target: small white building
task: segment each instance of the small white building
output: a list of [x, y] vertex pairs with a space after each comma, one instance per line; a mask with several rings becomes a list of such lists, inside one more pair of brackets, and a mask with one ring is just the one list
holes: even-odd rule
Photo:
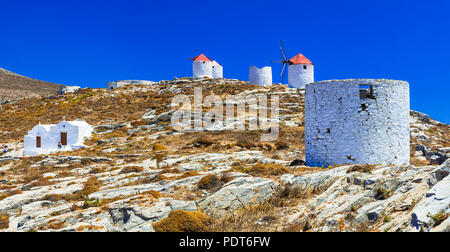
[[[85, 139], [90, 137], [94, 128], [83, 120], [76, 120], [74, 121], [63, 121], [58, 124], [41, 125], [40, 123], [31, 130], [28, 133], [24, 138], [24, 156], [32, 156], [51, 153], [61, 151], [71, 151], [85, 147], [84, 142]], [[61, 144], [61, 147], [57, 146]]]
[[79, 86], [61, 86], [58, 92], [58, 95], [62, 95], [66, 93], [72, 93], [77, 91], [82, 88]]
[[213, 73], [212, 67], [212, 63], [210, 59], [203, 54], [200, 54], [199, 56], [189, 59], [193, 60], [193, 77], [207, 77], [212, 78], [212, 71]]
[[211, 64], [212, 66], [212, 78], [223, 78], [223, 68], [218, 62], [214, 60]]
[[311, 61], [301, 54], [299, 54], [289, 60], [288, 73], [288, 87], [295, 88], [304, 89], [306, 84], [313, 83], [314, 81], [314, 66]]
[[117, 88], [126, 86], [127, 85], [151, 85], [155, 83], [156, 82], [145, 80], [121, 80], [113, 82], [108, 82], [107, 84], [107, 88], [108, 90], [112, 90]]
[[264, 68], [259, 68], [255, 66], [251, 66], [249, 70], [249, 84], [252, 85], [267, 86], [271, 86], [272, 84], [272, 69], [270, 66], [262, 67]]

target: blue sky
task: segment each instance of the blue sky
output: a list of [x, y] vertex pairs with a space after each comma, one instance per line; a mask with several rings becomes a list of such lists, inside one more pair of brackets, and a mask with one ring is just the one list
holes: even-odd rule
[[[56, 83], [94, 87], [106, 87], [106, 82], [122, 79], [136, 79], [159, 80], [192, 75], [191, 62], [187, 58], [203, 53], [224, 65], [224, 77], [248, 80], [248, 69], [250, 65], [264, 66], [280, 58], [279, 40], [283, 38], [288, 56], [292, 57], [301, 52], [315, 64], [315, 80], [351, 78], [386, 78], [410, 81], [411, 99], [411, 108], [428, 114], [437, 120], [450, 123], [450, 17], [450, 1], [444, 0], [422, 1], [400, 1], [396, 0], [360, 1], [349, 0], [293, 1], [169, 1], [135, 0], [121, 1], [111, 0], [45, 1], [1, 0], [0, 67], [31, 77]], [[280, 65], [272, 64], [275, 83], [281, 69]]]

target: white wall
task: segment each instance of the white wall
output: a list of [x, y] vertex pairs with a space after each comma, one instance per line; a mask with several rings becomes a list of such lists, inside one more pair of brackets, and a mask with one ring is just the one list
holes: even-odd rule
[[268, 66], [261, 68], [257, 68], [256, 66], [252, 66], [249, 70], [249, 84], [251, 85], [270, 86], [272, 85], [272, 68]]
[[[353, 79], [351, 80], [335, 80], [318, 82], [306, 85], [305, 96], [305, 140], [306, 164], [312, 166], [327, 166], [335, 164], [392, 164], [396, 165], [409, 164], [410, 153], [409, 124], [409, 113], [410, 109], [409, 94], [409, 84], [403, 81], [387, 80]], [[373, 94], [376, 99], [360, 98], [360, 84], [371, 84], [373, 88]]]
[[193, 77], [207, 77], [212, 78], [212, 66], [211, 62], [207, 61], [193, 61]]
[[214, 64], [213, 66], [212, 64], [212, 78], [223, 78], [223, 68], [222, 66], [218, 64]]
[[118, 87], [117, 84], [117, 82], [108, 82], [107, 84], [107, 88], [108, 90], [115, 89]]
[[[58, 144], [61, 140], [61, 132], [67, 132], [67, 145], [62, 147], [61, 151], [70, 151], [84, 147], [83, 141], [92, 135], [93, 128], [84, 121], [63, 121], [56, 125], [38, 125], [28, 132], [28, 134], [24, 138], [24, 155], [29, 156], [52, 153], [59, 151]], [[41, 148], [36, 148], [36, 137], [41, 135]]]
[[58, 94], [70, 93], [74, 92], [80, 89], [82, 87], [78, 86], [61, 86], [59, 91]]
[[292, 88], [305, 88], [305, 85], [314, 82], [314, 66], [309, 64], [297, 64], [293, 65], [289, 65], [288, 68], [288, 86]]

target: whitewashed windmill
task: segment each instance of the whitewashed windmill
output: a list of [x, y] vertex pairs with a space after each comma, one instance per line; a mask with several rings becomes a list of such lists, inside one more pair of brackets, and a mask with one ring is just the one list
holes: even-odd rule
[[284, 46], [282, 41], [280, 41], [280, 50], [283, 58], [279, 61], [272, 61], [272, 63], [282, 63], [283, 65], [280, 77], [280, 83], [283, 83], [285, 77], [286, 71], [286, 67], [288, 64], [288, 83], [289, 87], [296, 88], [305, 88], [305, 85], [314, 82], [314, 66], [311, 61], [301, 54], [300, 53], [294, 57], [288, 60], [285, 51]]

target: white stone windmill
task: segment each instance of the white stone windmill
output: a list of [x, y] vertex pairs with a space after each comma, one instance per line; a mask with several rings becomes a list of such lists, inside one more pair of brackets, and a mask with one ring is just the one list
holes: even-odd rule
[[286, 65], [288, 65], [288, 83], [289, 87], [293, 88], [297, 88], [304, 89], [306, 84], [313, 83], [314, 81], [314, 66], [311, 61], [301, 54], [300, 53], [294, 57], [288, 60], [286, 57], [286, 55], [282, 41], [281, 42], [280, 48], [282, 55], [282, 61], [272, 61], [272, 63], [282, 63], [283, 65], [282, 71], [280, 76], [280, 80], [281, 84], [284, 80], [286, 71]]
[[212, 64], [211, 60], [202, 53], [200, 55], [189, 59], [193, 60], [193, 77], [207, 77], [212, 78], [213, 72]]

